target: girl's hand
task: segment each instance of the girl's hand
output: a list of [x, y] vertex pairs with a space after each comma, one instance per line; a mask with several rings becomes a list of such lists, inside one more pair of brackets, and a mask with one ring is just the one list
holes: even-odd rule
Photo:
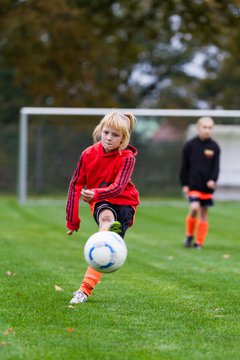
[[187, 196], [189, 191], [189, 187], [187, 186], [183, 186], [182, 189], [183, 194], [186, 196]]
[[86, 202], [91, 202], [93, 200], [94, 196], [94, 192], [95, 191], [82, 189], [81, 193], [82, 197], [82, 199]]
[[74, 231], [75, 230], [68, 230], [66, 234], [68, 235], [72, 235]]

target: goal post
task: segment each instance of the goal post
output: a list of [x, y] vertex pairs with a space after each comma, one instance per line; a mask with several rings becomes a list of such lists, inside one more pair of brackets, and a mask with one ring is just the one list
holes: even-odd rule
[[240, 110], [201, 110], [169, 109], [164, 109], [122, 108], [56, 108], [34, 107], [24, 107], [20, 109], [19, 140], [19, 150], [18, 173], [18, 200], [21, 205], [25, 204], [27, 202], [28, 178], [28, 165], [29, 121], [30, 115], [34, 122], [34, 116], [40, 118], [43, 116], [86, 116], [103, 116], [111, 111], [132, 112], [137, 118], [141, 118], [141, 117], [150, 119], [154, 117], [158, 118], [162, 117], [173, 118], [195, 118], [195, 120], [202, 116], [210, 116], [214, 118], [235, 118], [240, 119]]

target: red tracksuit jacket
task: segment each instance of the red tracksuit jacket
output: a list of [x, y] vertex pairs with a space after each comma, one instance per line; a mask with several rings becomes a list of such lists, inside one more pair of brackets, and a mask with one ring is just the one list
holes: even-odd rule
[[80, 194], [83, 187], [94, 191], [94, 197], [90, 205], [92, 210], [94, 203], [101, 201], [107, 201], [117, 205], [127, 205], [135, 207], [139, 204], [139, 194], [130, 178], [135, 165], [135, 157], [137, 154], [137, 149], [130, 145], [120, 153], [119, 150], [105, 153], [100, 141], [84, 150], [80, 158], [70, 183], [66, 210], [67, 228], [74, 230], [78, 230], [80, 224], [79, 209], [79, 204]]

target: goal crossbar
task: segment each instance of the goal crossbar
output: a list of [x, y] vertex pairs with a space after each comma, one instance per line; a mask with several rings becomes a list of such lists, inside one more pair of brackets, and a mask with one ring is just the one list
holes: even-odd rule
[[240, 110], [196, 110], [174, 109], [151, 109], [137, 108], [139, 109], [125, 108], [118, 109], [112, 108], [62, 108], [58, 107], [54, 108], [28, 107], [23, 107], [20, 111], [21, 115], [80, 115], [104, 115], [111, 111], [131, 112], [136, 116], [167, 116], [172, 117], [176, 116], [181, 117], [192, 117], [205, 116], [228, 117], [240, 117]]

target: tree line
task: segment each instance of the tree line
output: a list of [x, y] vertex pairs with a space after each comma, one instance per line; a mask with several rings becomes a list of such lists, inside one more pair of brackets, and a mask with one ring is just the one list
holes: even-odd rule
[[23, 106], [99, 107], [140, 107], [163, 108], [215, 108], [238, 109], [240, 93], [240, 67], [239, 58], [240, 6], [238, 0], [170, 0], [166, 1], [152, 0], [87, 0], [2, 0], [0, 10], [0, 103], [1, 111], [0, 122], [8, 123], [15, 122], [18, 117], [19, 109]]

